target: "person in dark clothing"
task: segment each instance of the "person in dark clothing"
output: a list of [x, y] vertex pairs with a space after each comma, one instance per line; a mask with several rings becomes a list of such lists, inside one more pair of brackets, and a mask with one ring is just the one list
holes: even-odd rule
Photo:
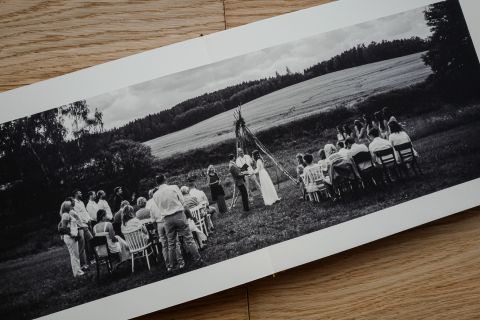
[[231, 154], [229, 156], [230, 163], [229, 161], [229, 170], [231, 174], [235, 181], [235, 185], [236, 185], [241, 195], [243, 206], [244, 211], [247, 212], [250, 210], [249, 205], [248, 193], [246, 188], [245, 185], [245, 181], [244, 176], [248, 174], [248, 172], [241, 171], [241, 167], [240, 169], [235, 162], [235, 155]]
[[125, 200], [122, 187], [117, 187], [114, 189], [113, 204], [112, 208], [113, 212], [117, 212], [120, 210], [122, 201]]

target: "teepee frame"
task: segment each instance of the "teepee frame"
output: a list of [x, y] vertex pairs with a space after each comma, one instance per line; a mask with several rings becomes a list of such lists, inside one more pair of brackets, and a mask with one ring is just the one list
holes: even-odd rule
[[[246, 146], [248, 141], [252, 143], [273, 162], [276, 167], [292, 181], [297, 184], [297, 180], [275, 159], [271, 153], [266, 147], [247, 126], [241, 114], [241, 107], [240, 105], [234, 113], [235, 123], [236, 147], [236, 154], [239, 148], [245, 151]], [[236, 187], [234, 184], [234, 189], [232, 201], [230, 207], [230, 211], [236, 203], [238, 196], [238, 192]]]

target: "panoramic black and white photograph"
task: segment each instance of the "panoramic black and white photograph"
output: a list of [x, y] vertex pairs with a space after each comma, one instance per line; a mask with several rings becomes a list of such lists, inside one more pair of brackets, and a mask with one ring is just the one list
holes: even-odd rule
[[480, 177], [480, 65], [458, 0], [446, 1], [302, 39], [137, 84], [0, 124], [0, 283], [0, 315], [3, 320], [35, 318], [199, 269], [369, 214]]

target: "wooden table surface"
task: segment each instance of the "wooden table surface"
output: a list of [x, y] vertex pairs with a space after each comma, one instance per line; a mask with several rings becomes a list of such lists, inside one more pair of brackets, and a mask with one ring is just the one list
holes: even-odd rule
[[[476, 208], [447, 218], [364, 246], [263, 279], [207, 297], [142, 317], [142, 319], [269, 319], [419, 319], [480, 319], [480, 209]], [[247, 1], [243, 0], [149, 1], [76, 1], [0, 0], [0, 91], [4, 91], [153, 48], [223, 30], [250, 22], [328, 2], [328, 0], [303, 0], [299, 1], [279, 0]]]

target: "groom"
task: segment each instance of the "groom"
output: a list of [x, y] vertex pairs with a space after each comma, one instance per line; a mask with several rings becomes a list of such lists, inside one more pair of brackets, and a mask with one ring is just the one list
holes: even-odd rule
[[250, 200], [252, 200], [253, 192], [251, 188], [253, 183], [255, 184], [258, 190], [260, 190], [260, 185], [253, 171], [253, 160], [249, 155], [245, 155], [243, 150], [241, 148], [237, 148], [237, 154], [238, 156], [236, 160], [236, 164], [242, 171], [246, 171], [245, 179], [244, 180], [248, 195]]
[[229, 156], [230, 163], [229, 161], [229, 170], [231, 174], [235, 181], [235, 185], [236, 185], [241, 195], [243, 206], [244, 211], [247, 212], [249, 211], [249, 202], [247, 190], [245, 186], [245, 176], [249, 173], [245, 171], [242, 171], [242, 169], [238, 167], [235, 161], [235, 155], [231, 154]]

